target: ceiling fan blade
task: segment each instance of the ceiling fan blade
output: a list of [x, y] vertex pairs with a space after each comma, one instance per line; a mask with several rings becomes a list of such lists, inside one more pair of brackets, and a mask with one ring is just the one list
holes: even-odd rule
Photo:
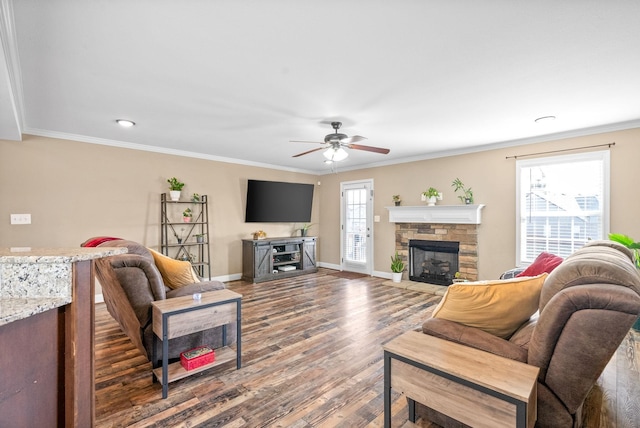
[[294, 155], [291, 157], [298, 157], [311, 153], [321, 150], [322, 150], [326, 147], [321, 147], [314, 149], [302, 153], [296, 154], [298, 155]]
[[361, 150], [378, 153], [383, 154], [387, 154], [391, 151], [390, 150], [386, 148], [380, 148], [371, 146], [352, 144], [348, 144], [350, 145], [346, 146], [352, 149]]
[[367, 139], [366, 137], [365, 137], [357, 135], [354, 136], [345, 138], [340, 140], [341, 143], [345, 144], [349, 144]]
[[312, 141], [294, 140], [290, 140], [290, 142], [295, 143], [304, 143], [321, 144], [326, 144], [323, 142]]

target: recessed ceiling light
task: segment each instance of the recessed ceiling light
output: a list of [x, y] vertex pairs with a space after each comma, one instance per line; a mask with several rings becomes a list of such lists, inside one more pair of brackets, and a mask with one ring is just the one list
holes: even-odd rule
[[135, 125], [135, 122], [134, 122], [130, 120], [123, 119], [119, 119], [115, 121], [123, 127], [127, 128], [131, 127]]
[[543, 122], [549, 122], [555, 120], [556, 118], [555, 116], [549, 115], [551, 116], [546, 116], [540, 117], [536, 119], [535, 120], [536, 123]]

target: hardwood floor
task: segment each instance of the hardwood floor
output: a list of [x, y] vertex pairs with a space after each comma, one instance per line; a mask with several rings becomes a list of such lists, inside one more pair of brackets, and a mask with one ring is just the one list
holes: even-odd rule
[[[370, 277], [351, 279], [332, 276], [330, 270], [321, 269], [319, 273], [254, 285], [240, 281], [228, 283], [228, 288], [243, 295], [242, 324], [242, 369], [236, 370], [233, 362], [170, 384], [168, 399], [161, 399], [161, 386], [151, 381], [151, 366], [123, 333], [101, 303], [96, 308], [96, 427], [145, 427], [150, 426], [175, 427], [317, 427], [381, 427], [383, 404], [383, 357], [381, 344], [408, 330], [419, 328], [429, 307], [441, 299], [432, 295], [383, 285], [384, 279]], [[631, 335], [607, 369], [604, 389], [609, 403], [615, 410], [608, 412], [612, 427], [639, 427], [638, 404], [640, 338]], [[393, 427], [433, 427], [430, 423], [419, 420], [417, 424], [407, 422], [406, 399], [393, 392]]]

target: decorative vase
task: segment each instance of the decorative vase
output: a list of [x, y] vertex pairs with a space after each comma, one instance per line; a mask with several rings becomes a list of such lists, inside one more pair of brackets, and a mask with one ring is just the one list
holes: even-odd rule
[[204, 241], [204, 237], [202, 236], [196, 236], [196, 242], [199, 243], [203, 243]]
[[176, 191], [172, 190], [168, 193], [170, 193], [170, 199], [173, 201], [179, 201], [181, 195], [181, 191]]
[[465, 204], [470, 205], [468, 204], [472, 204], [472, 202], [470, 198], [465, 198]]
[[402, 201], [395, 201], [394, 204], [395, 202], [395, 206], [400, 206], [401, 202]]
[[434, 206], [436, 205], [437, 197], [433, 196], [429, 197], [428, 196], [427, 205], [430, 206]]
[[183, 222], [187, 223], [191, 221], [191, 217], [183, 217]]
[[402, 278], [402, 272], [392, 272], [392, 282], [396, 283], [400, 283]]

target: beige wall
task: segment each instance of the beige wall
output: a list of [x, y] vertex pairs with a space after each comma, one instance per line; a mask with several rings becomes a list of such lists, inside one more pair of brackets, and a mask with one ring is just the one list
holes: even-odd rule
[[[473, 189], [477, 203], [485, 204], [479, 238], [479, 275], [481, 279], [494, 278], [515, 264], [515, 161], [505, 156], [616, 142], [611, 152], [611, 231], [627, 234], [640, 240], [640, 225], [636, 219], [640, 204], [634, 185], [639, 182], [637, 163], [640, 158], [640, 129], [630, 130], [396, 165], [318, 176], [176, 156], [25, 135], [22, 142], [0, 141], [0, 247], [22, 246], [43, 247], [77, 246], [90, 236], [115, 235], [139, 241], [150, 247], [159, 246], [159, 194], [167, 191], [166, 178], [176, 176], [186, 183], [184, 191], [189, 195], [195, 192], [209, 195], [212, 275], [219, 277], [241, 273], [241, 239], [249, 237], [254, 230], [263, 229], [271, 236], [288, 236], [294, 233], [292, 224], [244, 224], [244, 202], [247, 178], [314, 183], [321, 181], [315, 192], [311, 233], [320, 237], [318, 258], [321, 262], [339, 265], [339, 190], [341, 182], [373, 178], [375, 190], [374, 212], [382, 218], [374, 227], [374, 271], [389, 272], [389, 259], [394, 247], [394, 225], [389, 223], [387, 210], [393, 194], [401, 194], [404, 205], [421, 205], [420, 193], [431, 185], [444, 192], [443, 204], [459, 204], [450, 182], [457, 177]], [[32, 224], [26, 226], [9, 224], [10, 213], [32, 213]]]
[[[244, 223], [244, 214], [247, 178], [268, 180], [316, 183], [318, 177], [311, 175], [177, 156], [25, 135], [22, 142], [0, 141], [0, 247], [26, 246], [37, 247], [76, 247], [89, 237], [104, 235], [123, 237], [137, 241], [156, 249], [160, 242], [160, 193], [168, 191], [167, 177], [175, 176], [187, 184], [182, 191], [190, 195], [195, 192], [208, 195], [211, 247], [212, 276], [223, 276], [241, 273], [241, 239], [249, 237], [254, 230], [263, 229], [270, 236], [291, 236], [294, 232], [292, 224]], [[32, 225], [9, 225], [10, 213], [31, 213]], [[315, 189], [311, 233], [319, 233], [319, 190]]]
[[389, 272], [390, 257], [394, 250], [394, 224], [388, 222], [388, 212], [384, 207], [393, 204], [391, 195], [400, 194], [404, 205], [424, 205], [420, 200], [421, 192], [432, 186], [445, 193], [441, 204], [460, 204], [450, 184], [457, 177], [473, 189], [476, 203], [486, 204], [482, 214], [482, 224], [479, 229], [479, 279], [497, 278], [501, 272], [515, 265], [515, 160], [505, 157], [516, 155], [611, 143], [617, 143], [611, 150], [611, 231], [627, 234], [640, 241], [640, 223], [637, 219], [637, 214], [640, 210], [640, 199], [634, 186], [640, 179], [637, 163], [640, 158], [640, 129], [630, 130], [555, 141], [476, 153], [327, 175], [321, 176], [322, 186], [321, 200], [322, 236], [319, 243], [323, 262], [340, 264], [339, 231], [339, 191], [341, 182], [373, 178], [375, 191], [374, 214], [381, 216], [381, 221], [374, 224], [374, 271]]

